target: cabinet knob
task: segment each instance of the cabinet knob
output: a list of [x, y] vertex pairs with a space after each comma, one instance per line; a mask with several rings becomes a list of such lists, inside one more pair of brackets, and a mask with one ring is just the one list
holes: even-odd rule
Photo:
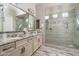
[[25, 47], [22, 47], [21, 49], [21, 53], [22, 55], [25, 51]]
[[38, 42], [40, 42], [40, 39], [38, 39]]

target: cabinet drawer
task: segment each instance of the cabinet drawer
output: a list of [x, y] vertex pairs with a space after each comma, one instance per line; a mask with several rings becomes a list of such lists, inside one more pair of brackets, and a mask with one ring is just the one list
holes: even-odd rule
[[16, 47], [18, 47], [19, 46], [27, 43], [27, 39], [23, 39], [23, 40], [16, 41]]
[[20, 48], [13, 50], [8, 52], [8, 53], [3, 54], [2, 56], [20, 56]]
[[11, 43], [1, 46], [0, 47], [0, 53], [1, 55], [9, 52], [10, 51], [14, 50], [15, 48], [15, 43]]
[[23, 44], [25, 45], [18, 46], [15, 50], [11, 51], [10, 52], [5, 54], [5, 56], [26, 56], [27, 54], [27, 47], [26, 49], [27, 45], [28, 44]]

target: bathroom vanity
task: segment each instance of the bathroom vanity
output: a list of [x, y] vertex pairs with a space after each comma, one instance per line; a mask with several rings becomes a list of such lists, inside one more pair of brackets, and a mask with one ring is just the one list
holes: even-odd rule
[[[25, 32], [5, 32], [5, 33], [0, 33], [0, 36], [1, 34], [3, 35], [3, 34], [5, 34], [6, 39], [4, 39], [3, 41], [2, 40], [0, 41], [0, 54], [1, 56], [31, 56], [42, 45], [42, 34], [41, 33], [36, 33], [35, 35], [34, 33], [29, 33], [29, 35], [28, 36], [25, 34]], [[7, 41], [6, 40], [7, 39]], [[7, 39], [8, 38], [8, 39]]]
[[[0, 9], [1, 12], [0, 13], [3, 13], [1, 15], [5, 16], [4, 17], [3, 19], [1, 16], [1, 20], [2, 20], [0, 24], [1, 28], [0, 29], [0, 55], [3, 56], [30, 56], [41, 46], [43, 41], [42, 40], [42, 33], [40, 32], [39, 34], [37, 31], [36, 25], [37, 25], [35, 21], [36, 21], [36, 17], [32, 14], [31, 14], [29, 10], [29, 12], [25, 11], [21, 8], [13, 4], [2, 4], [1, 7], [2, 9]], [[5, 12], [3, 12], [4, 9]], [[2, 8], [3, 6], [4, 8]], [[8, 32], [5, 32], [6, 31]]]

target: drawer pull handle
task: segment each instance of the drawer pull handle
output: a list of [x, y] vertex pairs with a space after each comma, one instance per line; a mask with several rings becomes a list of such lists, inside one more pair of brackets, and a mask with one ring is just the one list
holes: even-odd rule
[[25, 48], [24, 46], [21, 50], [21, 54], [23, 54], [25, 52]]
[[9, 47], [4, 49], [2, 50], [5, 51], [11, 49], [13, 47]]

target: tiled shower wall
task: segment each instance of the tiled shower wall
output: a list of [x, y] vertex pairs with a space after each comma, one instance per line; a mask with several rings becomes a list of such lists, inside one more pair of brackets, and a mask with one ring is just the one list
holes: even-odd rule
[[68, 17], [62, 17], [62, 13], [65, 13], [63, 12], [56, 13], [58, 14], [58, 18], [52, 18], [52, 14], [49, 15], [49, 19], [47, 20], [46, 21], [46, 30], [45, 34], [46, 32], [45, 38], [46, 36], [46, 43], [52, 44], [59, 45], [67, 47], [74, 47], [73, 43], [74, 35], [73, 36], [74, 32], [74, 20], [76, 19], [75, 15], [75, 11], [73, 10], [69, 10], [71, 11], [66, 11], [70, 14], [69, 15]]
[[3, 17], [3, 6], [4, 5], [0, 6], [0, 31], [2, 31], [2, 28], [3, 24], [2, 25]]

